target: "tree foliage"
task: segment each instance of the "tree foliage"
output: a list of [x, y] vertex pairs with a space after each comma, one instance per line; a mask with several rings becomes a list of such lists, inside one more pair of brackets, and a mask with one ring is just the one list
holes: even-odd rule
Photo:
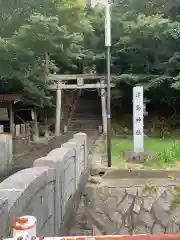
[[[61, 73], [76, 73], [89, 72], [106, 73], [106, 54], [104, 44], [104, 8], [100, 7], [90, 8], [85, 8], [83, 0], [21, 0], [17, 1], [7, 0], [0, 0], [0, 65], [1, 87], [2, 91], [23, 91], [26, 97], [40, 106], [48, 105], [51, 101], [51, 94], [47, 88], [49, 83], [45, 82], [47, 72], [46, 67], [45, 56], [48, 52], [51, 62], [49, 62], [50, 71], [57, 71]], [[115, 99], [117, 104], [128, 95], [134, 85], [141, 84], [145, 87], [146, 93], [157, 104], [168, 103], [169, 107], [178, 102], [180, 95], [180, 77], [179, 73], [180, 61], [180, 0], [113, 0], [111, 9], [112, 14], [112, 34], [111, 63], [112, 73], [115, 74], [116, 89], [112, 94]]]
[[[65, 66], [70, 65], [74, 59], [81, 59], [84, 53], [83, 41], [84, 41], [84, 33], [92, 31], [92, 28], [83, 8], [77, 1], [71, 0], [22, 0], [16, 1], [6, 0], [1, 0], [0, 5], [0, 58], [0, 67], [1, 91], [23, 91], [25, 97], [40, 106], [49, 105], [51, 102], [51, 93], [49, 92], [46, 80], [45, 59], [45, 53], [48, 53], [53, 60], [55, 56], [60, 63]], [[53, 61], [48, 66], [54, 67]]]
[[[116, 99], [115, 103], [120, 104], [117, 100], [121, 101], [127, 94], [131, 97], [132, 86], [139, 84], [143, 85], [147, 94], [155, 104], [168, 103], [171, 108], [171, 95], [173, 95], [173, 105], [175, 97], [177, 104], [180, 94], [179, 90], [180, 86], [180, 77], [179, 73], [180, 61], [180, 17], [179, 13], [180, 5], [180, 0], [146, 0], [142, 1], [136, 0], [114, 0], [111, 8], [112, 24], [112, 44], [111, 53], [112, 61], [111, 65], [112, 71], [117, 76], [115, 80], [116, 84], [116, 88], [113, 93], [113, 97]], [[97, 38], [96, 42], [100, 43], [101, 47], [98, 46], [98, 49], [105, 53], [105, 49], [101, 46], [104, 39], [104, 28], [98, 26], [99, 21], [97, 20], [93, 25], [95, 29], [93, 38]], [[104, 59], [100, 59], [96, 58], [96, 68], [98, 72], [102, 72], [102, 66], [105, 66]], [[97, 56], [97, 47], [94, 45], [94, 55]], [[96, 18], [98, 18], [99, 13], [96, 13]], [[104, 8], [100, 11], [104, 12]]]

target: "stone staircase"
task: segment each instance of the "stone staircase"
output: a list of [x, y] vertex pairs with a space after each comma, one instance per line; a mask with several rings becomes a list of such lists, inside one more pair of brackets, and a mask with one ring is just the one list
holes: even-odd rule
[[87, 131], [91, 131], [98, 130], [99, 125], [101, 125], [101, 105], [100, 98], [98, 95], [92, 94], [91, 96], [91, 92], [84, 92], [80, 98], [77, 105], [73, 115], [72, 118], [70, 125], [68, 126], [68, 130], [71, 131], [83, 131], [83, 130]]
[[72, 119], [71, 125], [68, 128], [69, 131], [80, 131], [80, 132], [84, 130], [87, 131], [91, 131], [98, 130], [99, 124], [100, 126], [100, 121], [96, 119]]
[[62, 102], [63, 110], [63, 114], [62, 118], [63, 122], [62, 126], [67, 125], [67, 124], [69, 117], [71, 111], [73, 106], [73, 102], [74, 102], [77, 96], [77, 93], [74, 91], [68, 91], [70, 92], [65, 92], [63, 95]]

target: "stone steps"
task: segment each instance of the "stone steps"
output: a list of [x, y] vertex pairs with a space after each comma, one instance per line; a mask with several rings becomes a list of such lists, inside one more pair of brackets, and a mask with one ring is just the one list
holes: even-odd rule
[[90, 131], [98, 130], [99, 125], [101, 125], [101, 104], [100, 99], [93, 98], [90, 93], [88, 93], [89, 95], [84, 96], [85, 97], [90, 97], [87, 99], [88, 98], [83, 98], [83, 95], [79, 100], [79, 101], [76, 107], [75, 111], [73, 115], [69, 127], [68, 125], [68, 130], [71, 131], [84, 131], [84, 130], [89, 132]]
[[84, 120], [80, 119], [75, 119], [77, 120], [72, 120], [72, 121], [69, 127], [67, 128], [70, 130], [75, 130], [77, 131], [82, 130], [80, 131], [85, 130], [93, 130], [97, 129], [98, 131], [98, 128], [101, 123], [101, 121], [99, 120], [93, 119], [95, 120], [83, 119]]

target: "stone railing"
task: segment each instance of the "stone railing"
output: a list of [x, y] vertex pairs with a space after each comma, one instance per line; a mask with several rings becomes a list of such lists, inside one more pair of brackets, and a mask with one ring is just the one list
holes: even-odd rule
[[36, 217], [37, 221], [37, 235], [42, 236], [67, 235], [72, 221], [71, 220], [77, 209], [83, 189], [83, 187], [87, 179], [88, 174], [87, 167], [87, 136], [83, 133], [78, 133], [68, 142], [64, 144], [59, 148], [53, 150], [45, 157], [35, 160], [33, 167], [18, 172], [3, 181], [0, 185], [0, 238], [11, 236], [12, 230], [12, 223], [15, 218], [25, 215], [32, 215]]

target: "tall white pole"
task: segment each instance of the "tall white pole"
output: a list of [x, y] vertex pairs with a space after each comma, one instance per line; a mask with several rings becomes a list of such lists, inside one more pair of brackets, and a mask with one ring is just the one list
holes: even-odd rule
[[140, 87], [134, 87], [133, 90], [133, 134], [134, 148], [134, 152], [144, 152], [144, 121], [143, 121], [144, 116], [143, 111], [144, 113], [143, 95], [143, 87], [139, 86]]
[[[106, 134], [107, 134], [107, 116], [106, 118], [107, 111], [106, 104], [107, 106], [106, 101], [106, 92], [105, 88], [101, 88], [101, 103], [102, 113], [102, 117], [103, 133]], [[104, 80], [101, 80], [101, 84], [104, 84]]]
[[105, 6], [105, 46], [107, 47], [111, 47], [111, 19], [110, 8], [110, 4], [108, 2], [108, 0]]
[[111, 159], [111, 93], [110, 89], [111, 73], [111, 68], [110, 70], [111, 62], [110, 64], [111, 58], [110, 54], [111, 40], [111, 20], [110, 9], [110, 5], [108, 1], [107, 2], [105, 8], [105, 45], [107, 48], [107, 147], [108, 163], [108, 167], [111, 167], [112, 164]]

